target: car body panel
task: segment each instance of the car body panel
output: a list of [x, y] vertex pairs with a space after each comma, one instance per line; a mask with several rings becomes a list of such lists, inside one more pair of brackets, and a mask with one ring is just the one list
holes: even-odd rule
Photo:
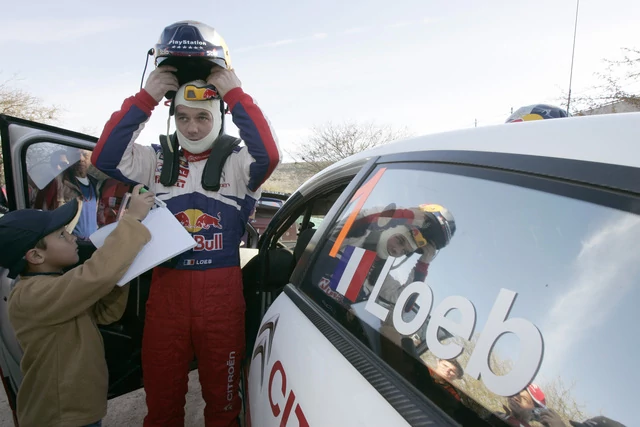
[[305, 425], [335, 425], [366, 426], [377, 425], [380, 420], [385, 420], [385, 425], [402, 426], [408, 424], [367, 382], [360, 374], [307, 318], [284, 293], [274, 302], [265, 315], [262, 331], [258, 336], [255, 349], [251, 355], [252, 361], [248, 380], [251, 385], [249, 395], [250, 411], [255, 426]]

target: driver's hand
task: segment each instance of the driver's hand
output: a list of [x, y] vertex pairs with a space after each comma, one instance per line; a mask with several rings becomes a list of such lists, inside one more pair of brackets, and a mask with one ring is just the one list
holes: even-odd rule
[[178, 70], [172, 66], [160, 66], [151, 72], [144, 88], [158, 103], [161, 102], [165, 94], [169, 91], [177, 91], [179, 88], [178, 78], [172, 73]]
[[236, 75], [234, 70], [229, 70], [225, 68], [219, 66], [215, 66], [211, 69], [211, 73], [207, 79], [207, 83], [215, 86], [218, 91], [220, 95], [223, 99], [225, 95], [234, 88], [241, 87], [241, 83]]
[[422, 248], [421, 249], [422, 252], [419, 261], [423, 263], [429, 264], [434, 258], [436, 254], [436, 250], [435, 246], [431, 243], [427, 243], [427, 245]]

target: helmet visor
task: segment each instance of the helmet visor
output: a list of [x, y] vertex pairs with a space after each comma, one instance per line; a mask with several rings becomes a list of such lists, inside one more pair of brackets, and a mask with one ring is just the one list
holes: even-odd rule
[[178, 68], [179, 65], [184, 64], [188, 66], [190, 62], [189, 60], [194, 60], [200, 62], [208, 62], [227, 69], [225, 58], [213, 57], [199, 54], [198, 56], [193, 53], [181, 52], [177, 53], [173, 52], [171, 53], [167, 53], [166, 56], [160, 56], [156, 57], [155, 62], [156, 67], [163, 65], [170, 65]]

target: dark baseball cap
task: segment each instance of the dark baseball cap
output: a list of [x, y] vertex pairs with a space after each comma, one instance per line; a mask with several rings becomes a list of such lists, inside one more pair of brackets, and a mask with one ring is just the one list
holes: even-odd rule
[[625, 427], [624, 425], [618, 422], [606, 417], [602, 416], [597, 416], [599, 417], [592, 418], [583, 422], [570, 421], [571, 425], [575, 427]]
[[42, 238], [67, 225], [75, 218], [79, 208], [78, 199], [74, 199], [57, 209], [50, 211], [45, 211], [33, 209], [22, 209], [9, 212], [0, 218], [0, 266], [9, 269], [9, 278], [15, 278], [22, 271], [25, 265], [23, 259], [27, 252], [35, 247]]

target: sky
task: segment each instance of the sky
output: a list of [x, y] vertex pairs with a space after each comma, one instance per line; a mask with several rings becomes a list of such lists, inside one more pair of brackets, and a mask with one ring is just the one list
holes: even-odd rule
[[[252, 95], [263, 109], [275, 130], [285, 153], [292, 153], [314, 126], [347, 120], [366, 121], [408, 129], [414, 136], [474, 126], [504, 123], [512, 108], [539, 102], [558, 103], [568, 88], [576, 6], [576, 1], [539, 0], [535, 2], [487, 1], [430, 2], [415, 0], [393, 2], [375, 0], [346, 2], [331, 0], [298, 2], [277, 0], [269, 2], [184, 1], [180, 3], [163, 1], [113, 1], [100, 3], [71, 0], [59, 2], [32, 1], [14, 4], [11, 10], [4, 10], [0, 44], [3, 53], [0, 81], [17, 78], [9, 83], [29, 91], [47, 103], [60, 105], [65, 111], [54, 125], [98, 135], [111, 114], [118, 109], [124, 99], [138, 91], [147, 50], [154, 46], [164, 26], [182, 19], [200, 20], [216, 28], [227, 41], [234, 66], [246, 92]], [[573, 94], [583, 93], [598, 83], [594, 73], [603, 69], [603, 58], [619, 58], [621, 48], [638, 46], [640, 3], [632, 0], [581, 0], [573, 80]], [[145, 144], [157, 143], [158, 134], [165, 132], [169, 108], [158, 107], [138, 141]], [[237, 128], [229, 126], [228, 133], [237, 134]], [[154, 68], [151, 60], [147, 74]]]

